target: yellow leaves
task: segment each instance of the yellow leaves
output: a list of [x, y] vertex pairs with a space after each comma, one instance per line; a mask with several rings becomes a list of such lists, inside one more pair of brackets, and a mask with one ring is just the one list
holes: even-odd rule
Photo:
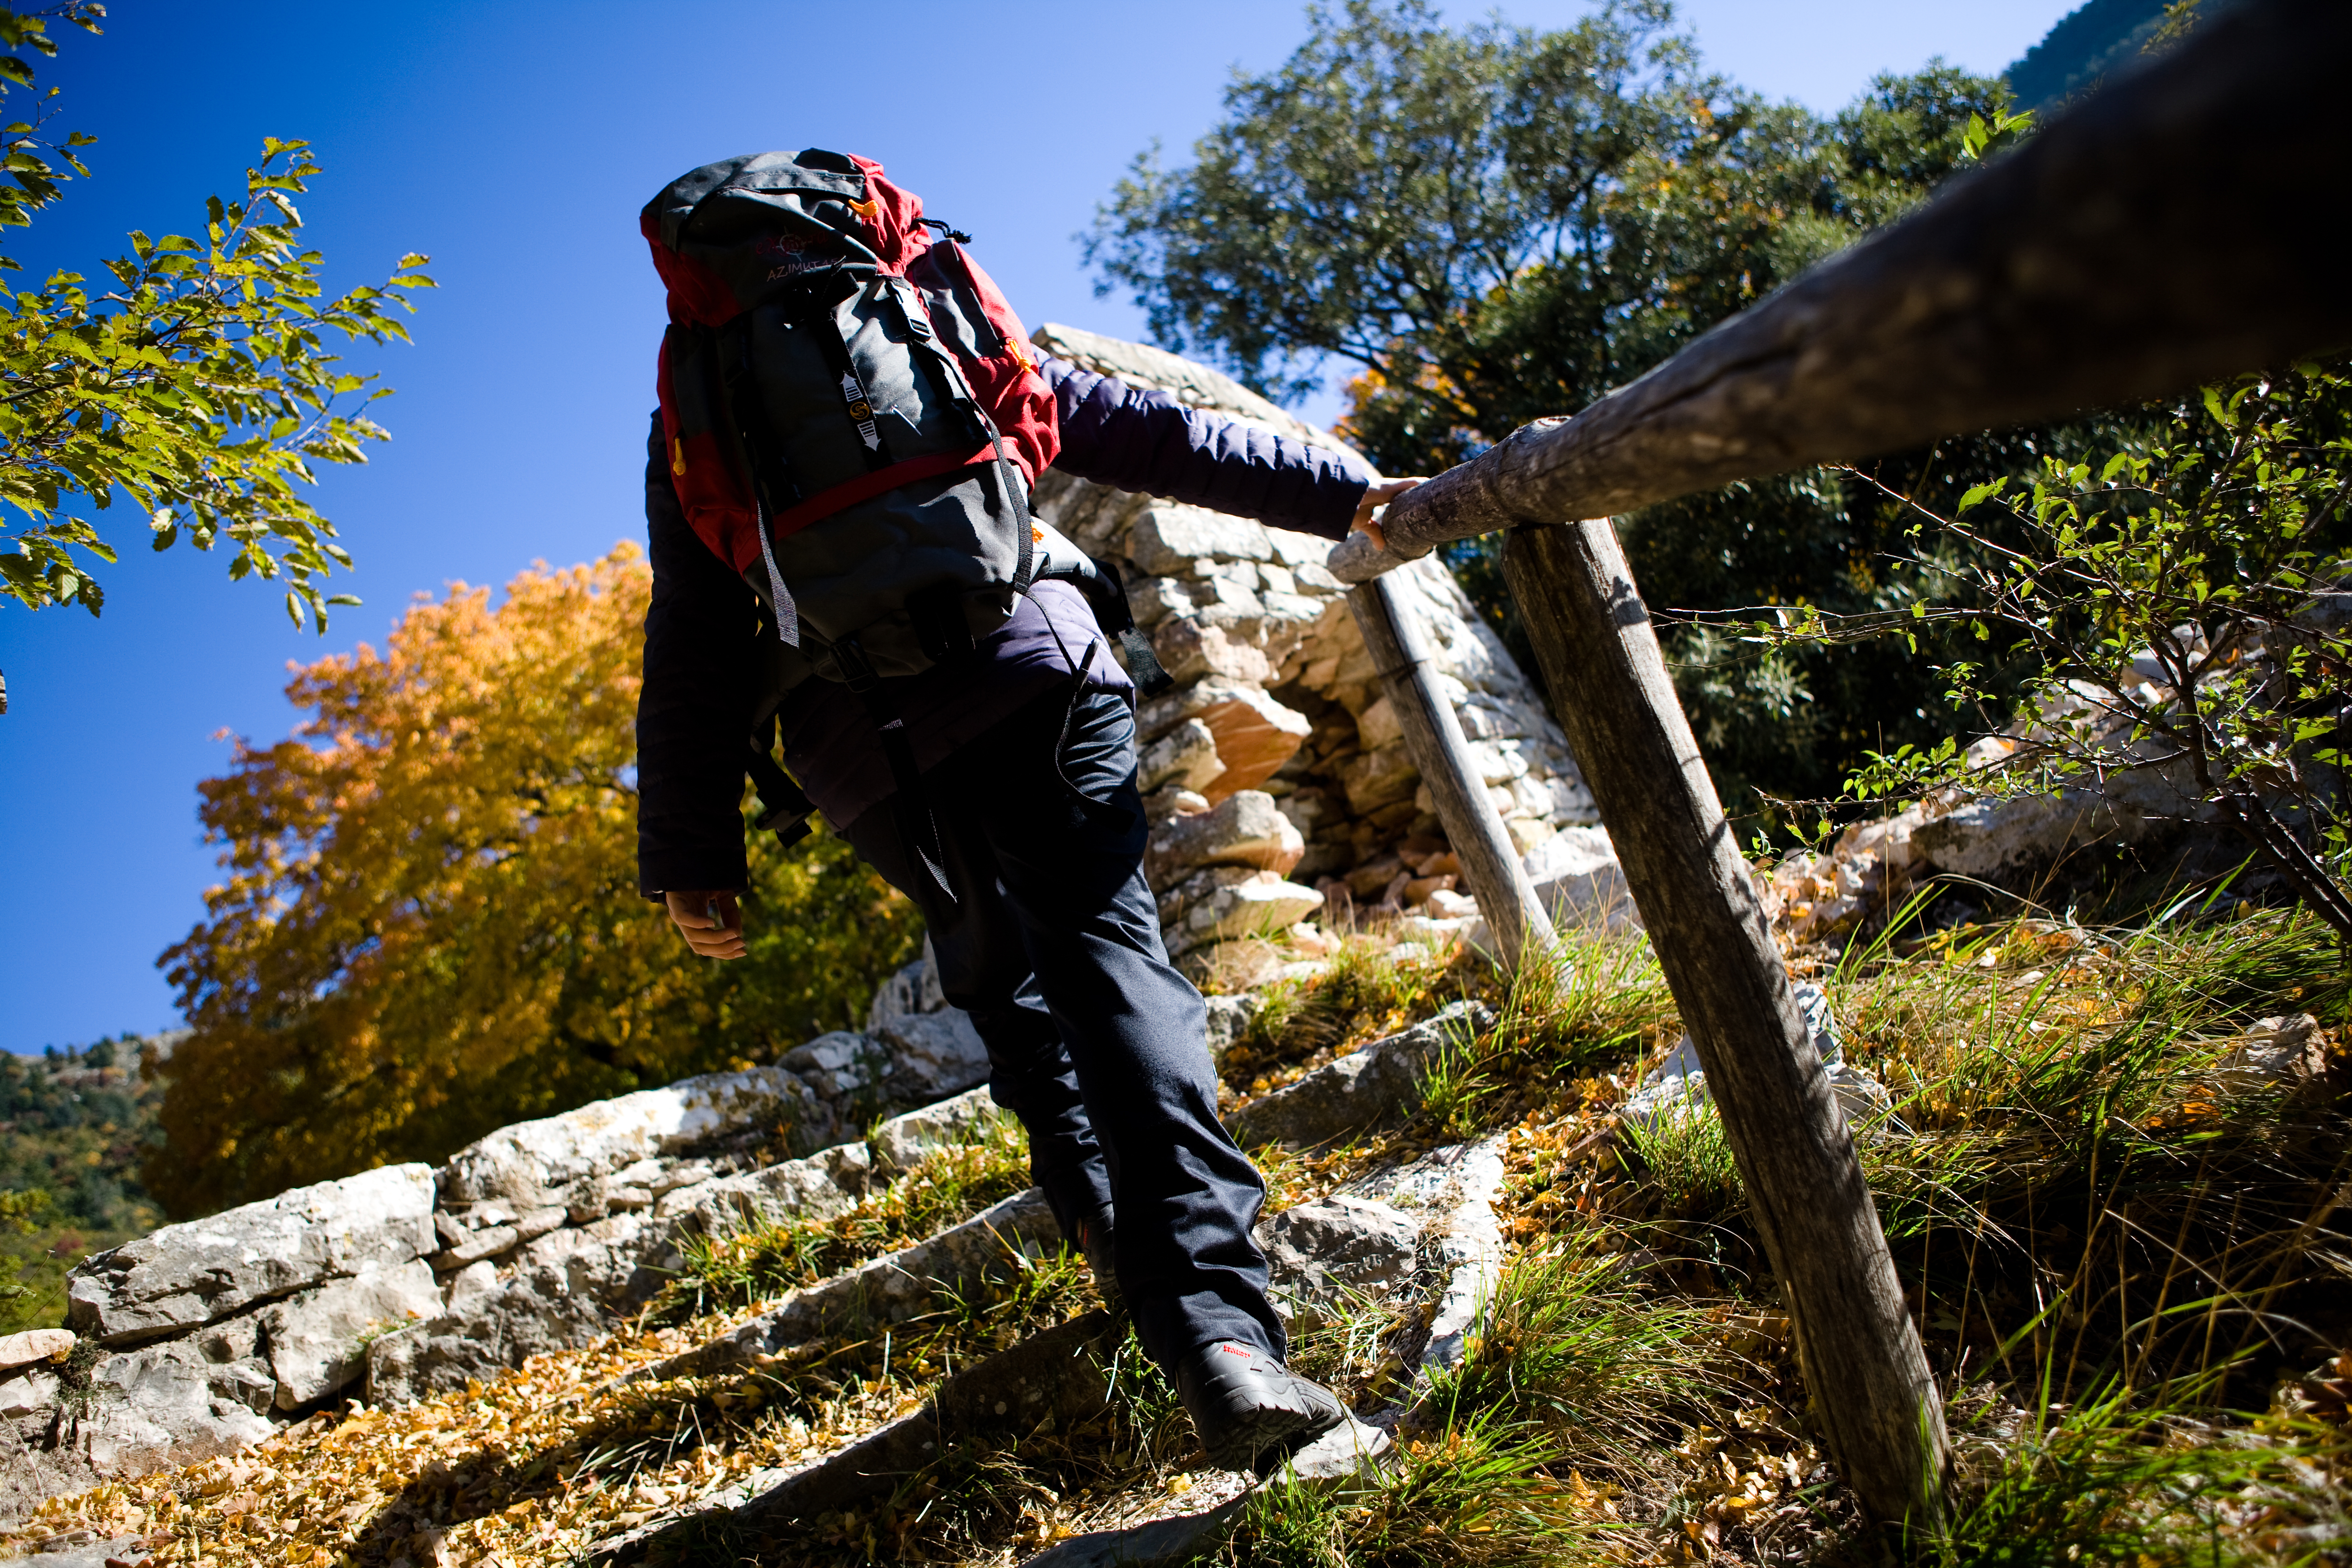
[[739, 966], [696, 961], [635, 884], [634, 721], [650, 574], [640, 550], [625, 542], [594, 563], [521, 574], [495, 605], [488, 591], [464, 586], [411, 607], [383, 647], [323, 658], [294, 672], [288, 695], [308, 715], [290, 738], [266, 747], [239, 743], [231, 773], [202, 784], [202, 813], [228, 872], [201, 926], [163, 958], [195, 1033], [171, 1061], [162, 1119], [169, 1143], [148, 1170], [186, 1214], [399, 1159], [436, 1159], [494, 1127], [735, 1061], [757, 1060], [833, 1026], [903, 956], [914, 919], [833, 840], [757, 859], [749, 903], [776, 954]]

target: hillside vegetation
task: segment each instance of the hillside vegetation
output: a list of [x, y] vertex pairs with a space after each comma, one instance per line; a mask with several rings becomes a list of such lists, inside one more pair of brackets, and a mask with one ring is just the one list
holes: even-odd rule
[[142, 1050], [168, 1044], [127, 1036], [84, 1047], [51, 1051], [39, 1058], [0, 1055], [0, 1332], [63, 1323], [65, 1273], [77, 1260], [156, 1227], [163, 1215], [141, 1182], [139, 1170], [156, 1134], [157, 1092], [142, 1072]]

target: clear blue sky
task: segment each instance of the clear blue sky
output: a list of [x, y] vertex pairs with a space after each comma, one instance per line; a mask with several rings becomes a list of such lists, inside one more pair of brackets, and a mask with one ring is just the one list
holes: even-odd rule
[[[138, 519], [101, 514], [125, 563], [106, 576], [106, 616], [0, 608], [0, 656], [13, 710], [0, 718], [0, 1048], [24, 1052], [177, 1022], [156, 955], [188, 933], [216, 868], [194, 822], [195, 783], [226, 765], [226, 731], [273, 741], [289, 728], [284, 666], [381, 637], [408, 599], [457, 580], [499, 584], [536, 560], [569, 565], [633, 536], [661, 297], [635, 231], [635, 210], [663, 182], [693, 164], [740, 152], [816, 143], [866, 153], [963, 228], [1025, 316], [1140, 337], [1141, 318], [1124, 300], [1096, 300], [1073, 237], [1133, 154], [1157, 136], [1176, 155], [1213, 124], [1230, 70], [1272, 68], [1304, 37], [1304, 8], [1277, 0], [892, 5], [536, 3], [520, 0], [248, 7], [119, 0], [103, 38], [67, 33], [62, 59], [42, 78], [66, 89], [58, 125], [95, 133], [91, 180], [6, 246], [36, 272], [120, 253], [123, 230], [191, 231], [208, 193], [232, 194], [264, 134], [313, 141], [327, 168], [304, 210], [337, 287], [381, 279], [404, 249], [429, 251], [441, 287], [412, 323], [417, 343], [362, 358], [400, 391], [377, 411], [396, 437], [365, 470], [331, 474], [320, 499], [359, 561], [329, 638], [293, 632], [267, 586], [228, 584], [219, 558], [146, 552]], [[2069, 5], [2063, 0], [1691, 0], [1682, 9], [1714, 67], [1762, 92], [1834, 110], [1883, 69], [1913, 69], [1934, 55], [1990, 72], [2018, 58]], [[1558, 26], [1586, 13], [1578, 0], [1517, 0], [1501, 8], [1512, 21]]]

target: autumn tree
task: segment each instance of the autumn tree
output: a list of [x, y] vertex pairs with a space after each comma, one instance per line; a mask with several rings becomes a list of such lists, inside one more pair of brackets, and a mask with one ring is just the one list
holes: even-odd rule
[[[131, 254], [104, 263], [99, 278], [60, 268], [37, 286], [0, 292], [0, 596], [32, 609], [75, 603], [97, 616], [104, 602], [94, 563], [112, 563], [116, 547], [80, 510], [128, 505], [155, 551], [184, 539], [200, 550], [228, 547], [230, 577], [282, 581], [288, 616], [324, 631], [329, 605], [359, 601], [324, 592], [323, 579], [352, 560], [305, 491], [320, 464], [363, 463], [363, 444], [386, 437], [364, 407], [389, 392], [341, 366], [329, 340], [404, 341], [410, 289], [433, 287], [412, 253], [386, 282], [325, 297], [320, 253], [302, 247], [297, 200], [320, 169], [306, 142], [270, 138], [246, 175], [242, 200], [211, 199], [190, 234], [130, 234]], [[47, 24], [60, 20], [96, 34], [104, 6], [79, 0], [43, 11], [0, 10], [0, 226], [26, 226], [73, 175], [89, 175], [79, 155], [92, 137], [47, 132], [56, 89], [39, 92], [26, 55], [56, 55]]]
[[206, 920], [163, 958], [194, 1034], [162, 1062], [163, 1145], [146, 1167], [147, 1187], [173, 1215], [192, 1215], [389, 1162], [439, 1159], [496, 1127], [693, 1073], [762, 1062], [814, 1034], [857, 1021], [876, 985], [919, 943], [919, 915], [832, 837], [754, 852], [751, 962], [725, 965], [695, 959], [635, 880], [634, 721], [650, 571], [626, 543], [593, 565], [521, 574], [495, 607], [487, 590], [458, 588], [406, 614], [380, 657], [366, 646], [299, 670], [288, 694], [308, 715], [289, 739], [261, 748], [240, 742], [230, 772], [202, 785], [202, 817], [229, 876], [208, 893]]

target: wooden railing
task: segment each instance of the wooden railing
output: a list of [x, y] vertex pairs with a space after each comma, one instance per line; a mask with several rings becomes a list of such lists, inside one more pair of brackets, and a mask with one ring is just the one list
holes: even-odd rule
[[1608, 517], [1686, 493], [1818, 462], [1858, 459], [1977, 430], [2160, 395], [2352, 342], [2352, 142], [2337, 110], [2352, 79], [2352, 5], [2341, 0], [2254, 0], [2204, 25], [2188, 43], [2058, 117], [2018, 151], [1707, 333], [1649, 374], [1570, 418], [1538, 421], [1389, 507], [1384, 552], [1356, 537], [1331, 556], [1353, 605], [1480, 909], [1515, 965], [1521, 942], [1551, 935], [1451, 716], [1422, 674], [1417, 638], [1379, 576], [1444, 542], [1506, 529], [1505, 578], [1714, 1094], [1767, 1254], [1787, 1294], [1813, 1408], [1838, 1468], [1876, 1518], [1931, 1527], [1941, 1512], [1949, 1456], [1939, 1397], [1844, 1121], [1796, 1004], [1756, 891], [1669, 680], [1650, 619]]

